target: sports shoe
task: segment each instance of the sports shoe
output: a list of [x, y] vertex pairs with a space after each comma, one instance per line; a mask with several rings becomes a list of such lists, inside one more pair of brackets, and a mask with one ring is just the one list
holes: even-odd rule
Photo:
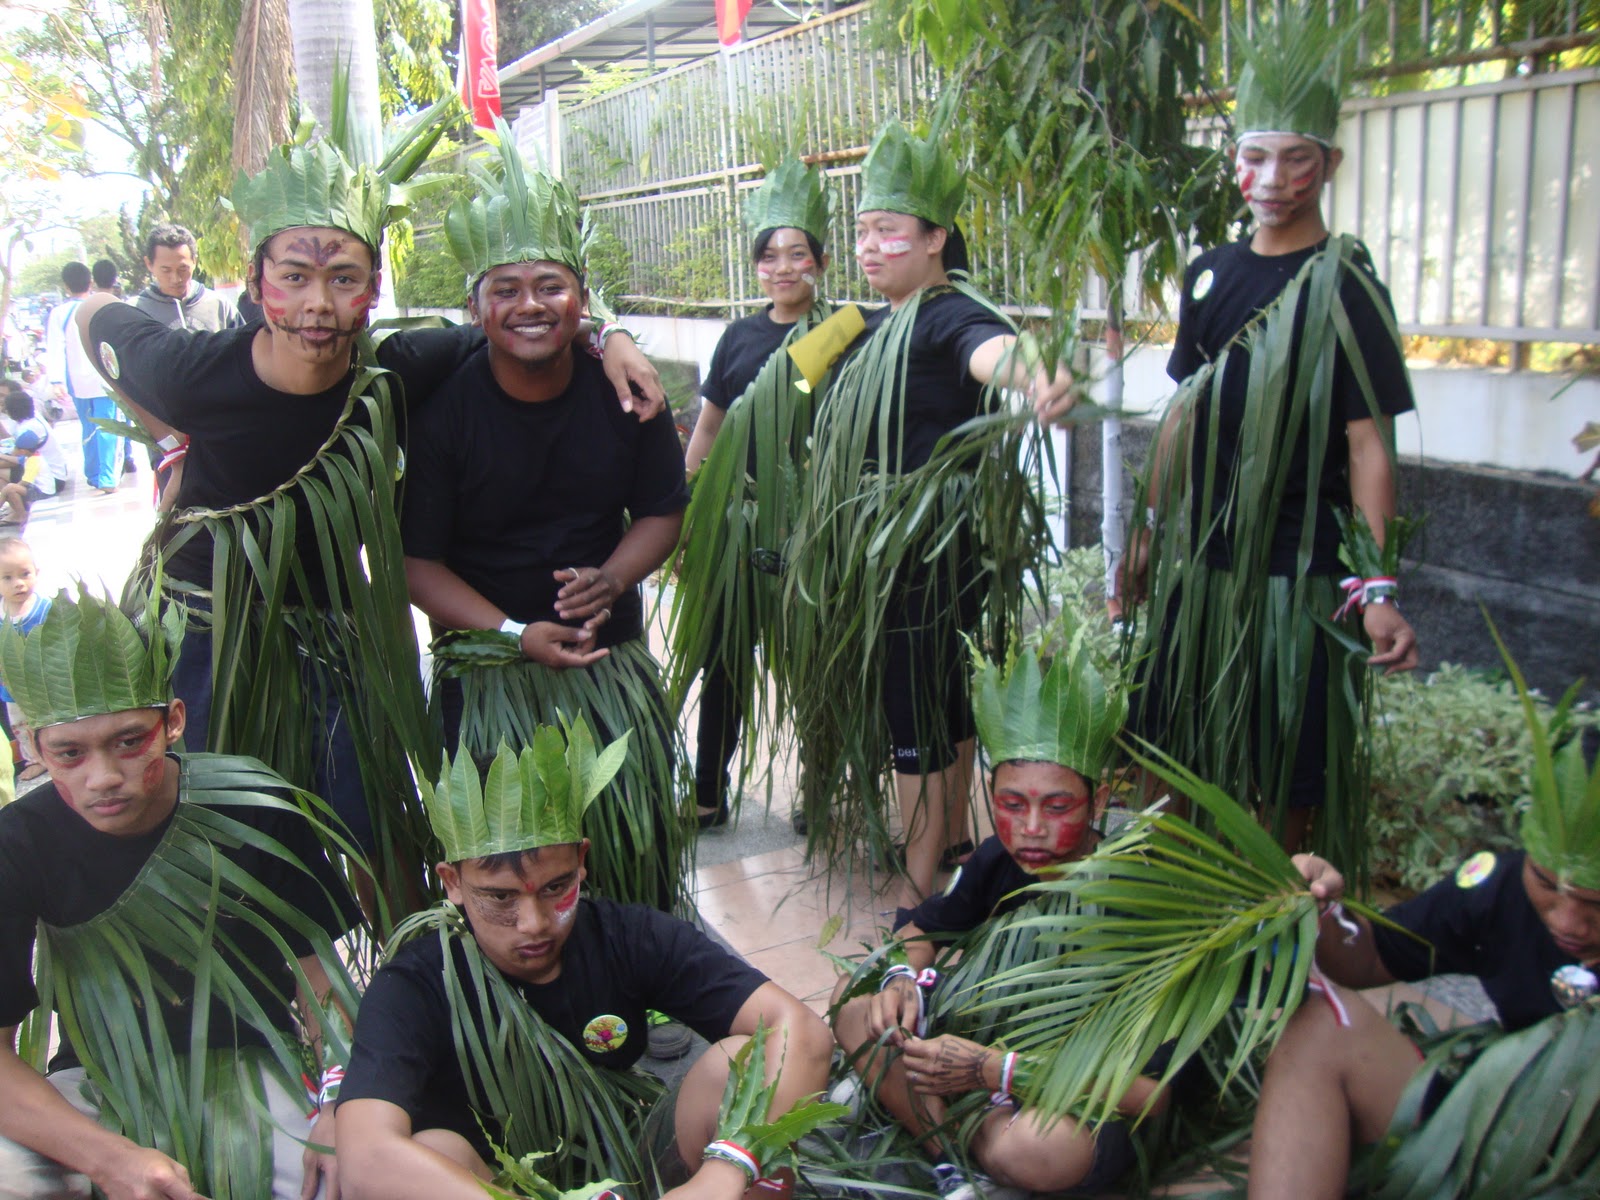
[[686, 1025], [651, 1009], [648, 1013], [647, 1054], [650, 1058], [661, 1061], [677, 1060], [687, 1053], [693, 1042], [693, 1035]]
[[1000, 1185], [981, 1173], [974, 1171], [964, 1171], [953, 1164], [941, 1163], [933, 1167], [935, 1186], [943, 1200], [1026, 1200], [1031, 1194], [1023, 1190]]

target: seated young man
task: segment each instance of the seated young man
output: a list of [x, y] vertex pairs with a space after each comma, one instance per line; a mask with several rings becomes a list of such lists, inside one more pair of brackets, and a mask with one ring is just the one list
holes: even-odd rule
[[[226, 1195], [243, 1200], [310, 1198], [334, 1160], [308, 1147], [333, 1144], [332, 1110], [307, 1116], [301, 1029], [320, 1055], [324, 1007], [331, 1001], [353, 1009], [354, 991], [330, 943], [353, 926], [356, 909], [307, 816], [284, 796], [288, 786], [252, 759], [170, 753], [186, 725], [183, 703], [170, 697], [170, 670], [183, 629], [173, 617], [144, 635], [115, 607], [84, 592], [76, 602], [63, 593], [37, 628], [0, 627], [0, 666], [53, 777], [0, 814], [0, 1198], [89, 1197], [91, 1184], [111, 1200], [177, 1200]], [[44, 1076], [39, 1073], [48, 1044], [48, 1021], [32, 1020], [19, 1057], [17, 1028], [36, 1008], [57, 1013], [62, 1041]]]
[[[1600, 966], [1600, 769], [1585, 769], [1580, 738], [1575, 737], [1531, 773], [1532, 802], [1520, 825], [1524, 852], [1498, 855], [1485, 851], [1468, 858], [1451, 877], [1384, 913], [1397, 929], [1376, 926], [1336, 909], [1345, 883], [1335, 867], [1312, 855], [1295, 859], [1315, 895], [1328, 903], [1317, 941], [1317, 965], [1328, 979], [1325, 1002], [1303, 1002], [1269, 1058], [1253, 1132], [1248, 1195], [1255, 1200], [1330, 1200], [1345, 1194], [1354, 1147], [1385, 1140], [1403, 1094], [1418, 1072], [1420, 1049], [1370, 1005], [1345, 991], [1452, 973], [1474, 975], [1482, 984], [1506, 1033], [1525, 1029], [1564, 1010], [1568, 974]], [[1445, 1080], [1434, 1074], [1421, 1113], [1424, 1120], [1443, 1097]], [[1469, 1072], [1457, 1086], [1474, 1086]]]
[[[543, 726], [519, 757], [503, 744], [483, 785], [471, 756], [461, 752], [424, 796], [445, 860], [436, 867], [454, 911], [431, 924], [439, 933], [404, 942], [379, 971], [364, 997], [340, 1099], [338, 1151], [344, 1195], [359, 1200], [476, 1200], [493, 1171], [491, 1137], [518, 1157], [532, 1151], [557, 1152], [557, 1170], [593, 1182], [602, 1173], [645, 1188], [632, 1195], [738, 1199], [754, 1179], [711, 1148], [732, 1054], [764, 1023], [768, 1031], [766, 1076], [778, 1080], [770, 1112], [778, 1116], [824, 1086], [832, 1045], [825, 1024], [799, 1001], [686, 923], [642, 905], [580, 898], [589, 843], [581, 831], [583, 812], [622, 766], [626, 738], [598, 755], [581, 718], [562, 731]], [[681, 1020], [714, 1044], [645, 1123], [639, 1097], [656, 1089], [630, 1070], [646, 1049], [648, 1008]], [[666, 1146], [641, 1148], [642, 1125], [653, 1126]]]
[[[847, 1001], [835, 1014], [835, 1038], [886, 1109], [925, 1143], [941, 1193], [966, 1200], [1029, 1191], [1096, 1190], [1115, 1180], [1134, 1160], [1127, 1126], [1111, 1121], [1094, 1134], [1070, 1118], [1045, 1123], [1017, 1105], [1010, 1092], [1019, 1063], [1003, 1049], [923, 1029], [924, 995], [939, 942], [955, 941], [1023, 903], [1019, 890], [1091, 852], [1102, 838], [1093, 825], [1105, 798], [1096, 789], [1109, 747], [1126, 714], [1126, 697], [1113, 692], [1084, 655], [1060, 655], [1045, 674], [1035, 653], [1025, 649], [1004, 673], [991, 665], [979, 669], [972, 691], [979, 738], [994, 768], [991, 787], [995, 834], [984, 841], [943, 892], [897, 913], [895, 933], [906, 961], [885, 971], [879, 992]], [[946, 1161], [941, 1131], [951, 1099], [978, 1090], [996, 1098], [965, 1153], [983, 1172], [966, 1172]], [[1142, 1077], [1123, 1099], [1118, 1110], [1132, 1117], [1149, 1106], [1156, 1084]]]

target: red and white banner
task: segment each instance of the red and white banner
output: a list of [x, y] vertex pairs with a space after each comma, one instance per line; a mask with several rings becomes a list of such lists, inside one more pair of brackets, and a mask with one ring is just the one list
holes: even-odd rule
[[497, 25], [495, 0], [462, 0], [462, 40], [460, 58], [460, 91], [462, 102], [477, 127], [490, 128], [501, 113], [501, 100], [497, 74]]
[[719, 42], [725, 46], [736, 45], [742, 38], [742, 26], [753, 5], [753, 0], [714, 0]]

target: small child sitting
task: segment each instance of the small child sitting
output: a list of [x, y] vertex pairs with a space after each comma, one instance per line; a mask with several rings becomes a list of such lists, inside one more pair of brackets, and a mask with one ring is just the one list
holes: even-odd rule
[[[1127, 1123], [1112, 1120], [1094, 1132], [1070, 1118], [1046, 1122], [1020, 1106], [1011, 1093], [1024, 1064], [1003, 1049], [924, 1029], [925, 989], [938, 986], [931, 970], [938, 942], [951, 942], [1020, 906], [1028, 898], [1019, 891], [1091, 853], [1102, 838], [1093, 825], [1103, 811], [1109, 789], [1096, 787], [1111, 744], [1126, 716], [1126, 698], [1110, 688], [1085, 654], [1061, 654], [1045, 673], [1035, 652], [1024, 649], [1005, 671], [984, 663], [973, 682], [973, 703], [978, 735], [993, 766], [991, 793], [995, 835], [985, 840], [942, 893], [897, 913], [895, 933], [905, 961], [886, 970], [877, 994], [858, 995], [838, 1009], [834, 1022], [836, 1040], [881, 1104], [917, 1138], [935, 1161], [935, 1181], [943, 1196], [971, 1200], [1067, 1190], [1089, 1192], [1109, 1187], [1134, 1161], [1135, 1153]], [[951, 1099], [976, 1091], [992, 1093], [991, 1107], [964, 1150], [981, 1171], [965, 1173], [945, 1158], [941, 1135]], [[1117, 1105], [1130, 1118], [1145, 1110], [1157, 1088], [1155, 1080], [1142, 1076]], [[849, 990], [844, 980], [835, 998]]]
[[[38, 571], [31, 548], [21, 538], [0, 538], [0, 609], [5, 623], [14, 625], [24, 632], [31, 631], [43, 621], [51, 606], [50, 598], [36, 591]], [[44, 774], [46, 769], [40, 761], [31, 732], [4, 681], [0, 677], [0, 698], [6, 705], [7, 721], [13, 733], [17, 748], [17, 778], [24, 781], [33, 780]]]

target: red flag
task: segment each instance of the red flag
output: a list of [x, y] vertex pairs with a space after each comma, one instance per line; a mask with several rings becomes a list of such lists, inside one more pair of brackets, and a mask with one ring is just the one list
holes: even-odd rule
[[497, 28], [495, 0], [462, 0], [462, 43], [460, 57], [461, 100], [476, 127], [493, 127], [493, 118], [501, 114], [501, 101], [497, 75]]
[[753, 5], [753, 0], [714, 0], [719, 40], [722, 45], [729, 46], [737, 44], [741, 39], [742, 26]]

